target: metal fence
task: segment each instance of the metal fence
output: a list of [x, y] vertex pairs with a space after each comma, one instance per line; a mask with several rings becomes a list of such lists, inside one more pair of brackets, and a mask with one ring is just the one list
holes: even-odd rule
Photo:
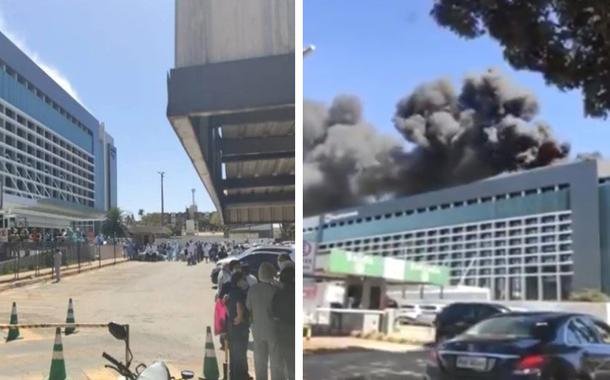
[[[81, 266], [90, 266], [97, 257], [98, 250], [93, 246], [86, 243], [76, 242], [11, 242], [0, 244], [0, 276], [13, 274], [13, 280], [19, 279], [21, 274], [25, 272], [29, 275], [38, 276], [47, 272], [45, 269], [51, 269], [54, 263], [53, 255], [56, 250], [60, 249], [62, 253], [62, 266], [70, 268], [76, 267], [80, 272]], [[7, 276], [3, 278], [7, 281]]]

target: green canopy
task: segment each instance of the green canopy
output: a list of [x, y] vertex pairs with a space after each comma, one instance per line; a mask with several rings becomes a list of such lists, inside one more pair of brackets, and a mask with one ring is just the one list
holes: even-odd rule
[[436, 266], [410, 261], [389, 257], [376, 256], [350, 252], [338, 249], [332, 249], [329, 258], [327, 272], [338, 274], [383, 278], [390, 281], [405, 282], [422, 283], [438, 285], [449, 285], [449, 269], [442, 266]]

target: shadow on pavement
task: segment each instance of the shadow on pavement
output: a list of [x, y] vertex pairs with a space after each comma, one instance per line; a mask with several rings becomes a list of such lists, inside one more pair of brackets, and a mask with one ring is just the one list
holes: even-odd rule
[[305, 380], [327, 379], [332, 380], [401, 380], [422, 379], [425, 368], [426, 350], [403, 352], [390, 352], [370, 350], [358, 350], [349, 352], [305, 355], [303, 363]]

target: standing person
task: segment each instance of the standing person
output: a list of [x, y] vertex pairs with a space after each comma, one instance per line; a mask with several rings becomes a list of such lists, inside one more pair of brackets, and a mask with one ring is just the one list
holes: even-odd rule
[[192, 240], [189, 245], [189, 261], [191, 265], [195, 265], [196, 263], [196, 249], [195, 244]]
[[206, 242], [204, 245], [203, 249], [204, 259], [206, 263], [208, 263], [210, 258], [210, 248], [209, 243]]
[[214, 243], [211, 248], [211, 254], [213, 258], [214, 263], [215, 262], [219, 260], [219, 249], [217, 243]]
[[270, 366], [271, 376], [271, 380], [280, 380], [282, 377], [282, 362], [275, 334], [275, 322], [271, 316], [271, 311], [272, 301], [278, 289], [272, 283], [276, 273], [274, 266], [267, 262], [263, 262], [259, 268], [258, 273], [259, 282], [250, 287], [247, 294], [246, 305], [250, 314], [252, 315], [252, 333], [254, 341], [254, 354], [255, 376], [256, 380], [268, 380], [268, 366]]
[[61, 269], [62, 257], [62, 253], [60, 249], [56, 249], [54, 255], [53, 254], [54, 264], [54, 270], [55, 282], [59, 282], [61, 278]]
[[271, 314], [276, 322], [276, 334], [284, 368], [286, 372], [286, 377], [290, 380], [295, 380], [295, 288], [295, 270], [294, 266], [287, 266], [280, 273], [280, 279], [281, 287], [274, 296], [272, 302]]
[[230, 286], [227, 293], [227, 319], [229, 350], [230, 378], [233, 380], [249, 380], [247, 358], [247, 354], [249, 335], [249, 321], [248, 310], [245, 305], [247, 284], [242, 272], [238, 271], [232, 274]]
[[219, 259], [223, 259], [227, 257], [228, 255], [225, 247], [222, 245], [219, 251], [218, 256]]
[[236, 271], [240, 271], [239, 262], [234, 260], [224, 265], [218, 275], [217, 282], [217, 292], [220, 297], [226, 294], [230, 285], [231, 277]]
[[258, 281], [257, 277], [252, 274], [249, 265], [245, 263], [241, 265], [241, 269], [245, 276], [248, 287], [255, 285]]
[[282, 254], [278, 256], [278, 265], [281, 271], [286, 267], [291, 265], [294, 266], [294, 264], [291, 259], [289, 254]]

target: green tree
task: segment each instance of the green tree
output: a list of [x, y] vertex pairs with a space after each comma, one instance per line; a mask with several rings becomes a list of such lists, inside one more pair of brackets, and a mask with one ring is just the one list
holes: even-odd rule
[[141, 217], [140, 223], [146, 225], [160, 225], [161, 219], [161, 214], [159, 213], [149, 213]]
[[463, 37], [471, 39], [487, 34], [499, 42], [502, 47], [505, 59], [516, 69], [526, 69], [543, 74], [547, 83], [557, 86], [561, 91], [581, 89], [584, 99], [584, 111], [587, 116], [606, 118], [610, 110], [610, 25], [610, 1], [588, 0], [577, 1], [573, 0], [437, 0], [431, 12], [437, 23]]
[[124, 228], [123, 222], [123, 214], [120, 209], [115, 207], [116, 208], [111, 208], [107, 211], [106, 218], [102, 225], [102, 233], [107, 236], [125, 237]]
[[218, 212], [212, 212], [209, 219], [209, 223], [212, 227], [217, 228], [217, 229], [221, 227], [220, 218]]

